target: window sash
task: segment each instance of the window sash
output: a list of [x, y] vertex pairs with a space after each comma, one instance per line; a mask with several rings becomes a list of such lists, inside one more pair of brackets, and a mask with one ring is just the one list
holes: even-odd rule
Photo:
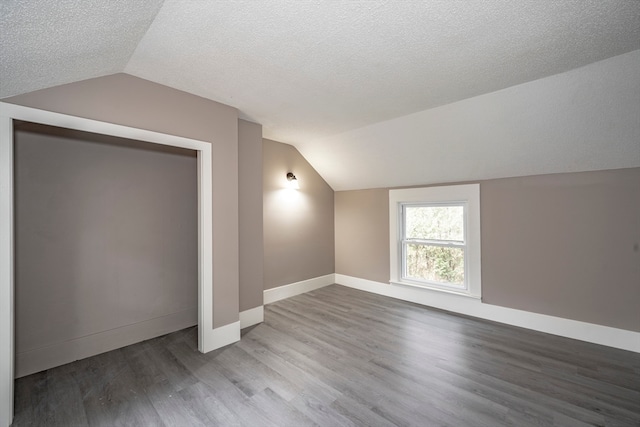
[[[399, 207], [401, 220], [400, 227], [400, 279], [420, 285], [426, 285], [440, 287], [444, 289], [469, 290], [467, 246], [467, 231], [468, 227], [467, 218], [467, 202], [450, 202], [446, 203], [401, 203]], [[461, 284], [428, 280], [422, 279], [417, 277], [409, 276], [407, 270], [407, 245], [446, 247], [462, 249], [464, 262], [464, 282]], [[406, 212], [407, 207], [415, 208], [426, 207], [463, 207], [463, 235], [464, 241], [454, 240], [419, 239], [406, 237], [406, 225], [407, 221]]]
[[405, 243], [425, 245], [433, 246], [448, 247], [465, 247], [465, 241], [447, 240], [433, 240], [411, 239], [403, 239], [402, 242]]
[[[452, 289], [461, 290], [467, 289], [467, 271], [466, 267], [467, 259], [467, 252], [465, 246], [461, 245], [440, 245], [420, 244], [412, 242], [403, 243], [401, 251], [403, 255], [401, 265], [402, 270], [401, 279], [417, 284], [426, 284], [430, 286], [435, 286]], [[431, 280], [426, 279], [409, 275], [407, 263], [407, 245], [418, 245], [428, 247], [432, 246], [441, 247], [450, 247], [462, 250], [463, 258], [465, 266], [463, 271], [464, 283], [456, 283]]]

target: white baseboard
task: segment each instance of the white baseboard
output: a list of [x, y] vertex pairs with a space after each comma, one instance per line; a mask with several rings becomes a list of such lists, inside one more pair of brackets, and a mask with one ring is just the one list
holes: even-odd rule
[[39, 348], [17, 353], [15, 358], [16, 378], [21, 377], [119, 348], [186, 328], [197, 324], [197, 308], [194, 308], [133, 324], [54, 344]]
[[206, 336], [204, 341], [210, 345], [201, 349], [202, 353], [206, 353], [236, 342], [240, 340], [240, 321], [238, 321], [233, 323], [207, 331], [205, 331]]
[[240, 312], [239, 316], [240, 320], [240, 328], [242, 329], [264, 322], [264, 307], [263, 305], [247, 310]]
[[340, 274], [335, 274], [335, 282], [344, 286], [419, 304], [480, 318], [556, 335], [640, 353], [640, 333], [631, 331], [536, 313], [493, 305], [483, 303], [479, 300], [457, 295], [398, 285], [382, 283]]
[[335, 274], [330, 274], [318, 277], [270, 289], [264, 291], [264, 304], [268, 304], [300, 294], [321, 288], [335, 283]]

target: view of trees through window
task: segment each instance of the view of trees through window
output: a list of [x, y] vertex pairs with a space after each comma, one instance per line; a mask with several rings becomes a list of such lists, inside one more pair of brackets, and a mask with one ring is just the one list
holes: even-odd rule
[[464, 282], [464, 206], [405, 206], [404, 210], [405, 220], [404, 241], [405, 273], [406, 277], [432, 282], [462, 286]]

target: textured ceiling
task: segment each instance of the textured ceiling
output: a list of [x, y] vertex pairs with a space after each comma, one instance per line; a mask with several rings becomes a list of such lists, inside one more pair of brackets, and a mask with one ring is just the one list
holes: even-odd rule
[[[234, 106], [244, 118], [263, 124], [264, 137], [297, 145], [314, 165], [320, 162], [310, 144], [329, 139], [350, 144], [348, 132], [388, 120], [557, 74], [640, 48], [640, 0], [362, 0], [358, 1], [244, 0], [222, 1], [180, 0], [0, 0], [0, 98], [103, 75], [124, 72]], [[377, 144], [403, 144], [390, 138]]]
[[289, 144], [315, 139], [558, 73], [609, 57], [640, 48], [640, 2], [633, 0], [467, 0], [309, 1], [289, 0], [216, 2], [167, 0], [126, 67], [125, 72], [236, 106], [245, 117], [263, 124], [264, 136]]
[[49, 87], [123, 71], [132, 54], [162, 5], [162, 0], [0, 0], [0, 98], [11, 96]]

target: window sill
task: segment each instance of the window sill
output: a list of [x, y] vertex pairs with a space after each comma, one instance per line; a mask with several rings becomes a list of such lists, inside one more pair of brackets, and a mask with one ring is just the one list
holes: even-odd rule
[[393, 285], [404, 286], [421, 289], [427, 291], [450, 294], [463, 297], [479, 300], [481, 300], [481, 295], [474, 295], [464, 291], [458, 291], [454, 289], [446, 289], [438, 287], [407, 282], [395, 281], [391, 280], [389, 283]]

